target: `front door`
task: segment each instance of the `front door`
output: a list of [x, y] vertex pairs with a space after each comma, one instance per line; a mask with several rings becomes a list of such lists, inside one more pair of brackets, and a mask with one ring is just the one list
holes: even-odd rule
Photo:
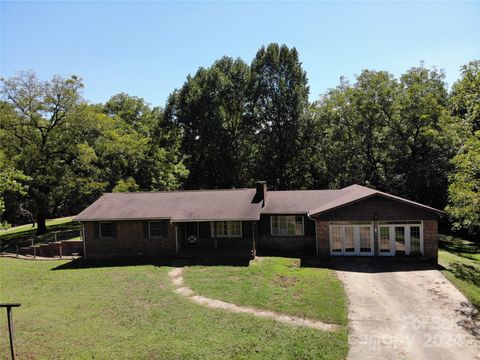
[[190, 222], [188, 223], [184, 223], [184, 234], [185, 246], [190, 247], [198, 247], [199, 245], [199, 240], [198, 223], [196, 222]]
[[411, 224], [379, 225], [378, 230], [379, 256], [388, 256], [419, 255], [423, 254], [423, 233], [421, 223], [417, 224]]
[[392, 256], [394, 255], [394, 251], [392, 238], [391, 233], [391, 227], [389, 226], [379, 226], [379, 255], [382, 256]]
[[373, 225], [369, 222], [365, 222], [365, 224], [353, 224], [349, 223], [345, 224], [342, 222], [335, 222], [330, 225], [330, 251], [332, 255], [361, 255], [365, 256], [374, 254], [373, 231]]

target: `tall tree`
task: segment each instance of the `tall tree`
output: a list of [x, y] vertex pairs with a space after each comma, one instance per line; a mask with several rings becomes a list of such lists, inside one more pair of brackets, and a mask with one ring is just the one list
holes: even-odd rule
[[258, 51], [251, 65], [251, 76], [249, 88], [251, 103], [251, 116], [257, 129], [257, 136], [258, 150], [255, 162], [257, 175], [268, 182], [274, 189], [288, 189], [298, 186], [300, 155], [301, 145], [300, 141], [308, 107], [308, 96], [309, 90], [306, 73], [302, 68], [298, 53], [295, 48], [290, 49], [286, 46], [272, 43]]
[[130, 184], [129, 189], [148, 190], [173, 190], [178, 188], [188, 173], [183, 163], [184, 157], [180, 151], [181, 134], [176, 128], [168, 126], [164, 123], [164, 115], [162, 109], [157, 107], [153, 108], [141, 98], [122, 93], [114, 96], [103, 107], [103, 112], [109, 116], [103, 122], [102, 135], [94, 146], [99, 157], [98, 163], [101, 168], [108, 169], [107, 173], [108, 191], [116, 187], [125, 188], [125, 183]]
[[443, 132], [449, 128], [452, 128], [454, 119], [450, 117], [446, 108], [448, 95], [444, 78], [444, 73], [435, 69], [427, 69], [423, 65], [411, 69], [400, 77], [400, 83], [401, 89], [397, 101], [398, 113], [391, 125], [388, 136], [394, 147], [391, 156], [395, 164], [394, 169], [397, 178], [392, 187], [395, 193], [417, 201], [441, 208], [445, 206], [447, 198], [446, 191], [448, 184], [447, 175], [451, 167], [449, 161], [455, 152], [449, 138], [443, 137]]
[[33, 201], [33, 206], [38, 224], [37, 233], [41, 234], [46, 232], [45, 220], [51, 206], [51, 197], [52, 191], [64, 177], [66, 173], [65, 169], [73, 162], [77, 154], [77, 144], [81, 139], [69, 138], [70, 128], [76, 126], [72, 121], [72, 116], [81, 100], [80, 91], [83, 86], [81, 79], [75, 76], [65, 79], [56, 75], [49, 81], [39, 81], [33, 72], [23, 72], [9, 79], [2, 79], [2, 87], [0, 93], [3, 99], [14, 108], [16, 117], [2, 117], [0, 126], [3, 130], [1, 144], [9, 144], [3, 149], [5, 153], [14, 160], [16, 167], [26, 175], [32, 178], [29, 188], [29, 196]]
[[449, 203], [446, 209], [448, 213], [453, 219], [454, 226], [458, 229], [462, 228], [467, 229], [471, 232], [475, 231], [480, 232], [480, 129], [464, 143], [460, 151], [453, 159], [452, 162], [455, 168], [450, 177], [451, 183], [448, 190], [449, 194]]
[[453, 115], [466, 120], [471, 126], [472, 134], [476, 131], [480, 130], [480, 60], [474, 60], [461, 67], [461, 77], [453, 86], [449, 104], [452, 111]]
[[247, 87], [249, 76], [249, 68], [242, 60], [225, 57], [215, 62], [210, 68], [200, 68], [194, 76], [189, 76], [180, 90], [176, 91], [170, 96], [165, 112], [165, 121], [180, 127], [183, 134], [182, 148], [187, 157], [187, 166], [191, 173], [185, 185], [189, 188], [198, 188], [235, 187], [248, 185], [252, 182], [250, 168], [252, 153], [252, 138], [254, 131], [251, 123], [246, 115], [248, 102], [247, 93]]

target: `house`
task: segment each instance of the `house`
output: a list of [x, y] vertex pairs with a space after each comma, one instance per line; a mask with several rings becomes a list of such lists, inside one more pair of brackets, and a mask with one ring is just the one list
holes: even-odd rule
[[346, 256], [414, 256], [437, 261], [437, 221], [441, 211], [403, 198], [358, 185], [335, 190], [268, 191], [266, 182], [257, 182], [256, 188], [219, 190], [121, 193], [107, 193], [73, 219], [82, 223], [84, 231], [84, 253], [87, 258], [128, 257], [146, 256], [150, 257], [171, 256], [189, 257], [196, 256], [254, 256], [258, 254], [283, 254], [313, 257]]

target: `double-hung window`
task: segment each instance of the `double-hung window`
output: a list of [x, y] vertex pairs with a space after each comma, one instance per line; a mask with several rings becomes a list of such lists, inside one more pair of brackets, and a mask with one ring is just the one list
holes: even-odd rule
[[113, 223], [111, 222], [100, 222], [99, 226], [100, 234], [100, 238], [112, 238], [113, 236]]
[[149, 238], [161, 238], [163, 235], [163, 228], [164, 224], [160, 221], [150, 221], [149, 224]]
[[241, 237], [242, 235], [241, 221], [220, 221], [212, 223], [212, 233], [213, 237]]
[[277, 216], [271, 216], [271, 234], [277, 236], [304, 236], [304, 227], [303, 216], [295, 215], [279, 215]]

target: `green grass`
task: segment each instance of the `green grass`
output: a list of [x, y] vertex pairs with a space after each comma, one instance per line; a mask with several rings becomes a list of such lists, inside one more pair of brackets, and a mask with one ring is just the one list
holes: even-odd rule
[[[143, 359], [331, 359], [345, 359], [348, 350], [346, 329], [338, 332], [327, 332], [291, 326], [245, 314], [235, 314], [200, 306], [176, 294], [167, 275], [170, 267], [147, 265], [59, 270], [53, 270], [67, 261], [34, 261], [0, 258], [0, 302], [19, 302], [23, 305], [14, 311], [17, 350], [19, 359], [124, 359], [128, 358]], [[324, 289], [340, 288], [338, 281], [332, 275], [316, 276], [326, 270], [293, 268], [289, 270], [285, 259], [274, 259], [273, 264], [278, 263], [275, 270], [267, 266], [271, 281], [276, 281], [273, 273], [277, 271], [283, 275], [298, 274], [299, 282], [305, 285], [311, 283], [319, 297], [325, 298]], [[221, 278], [223, 268], [225, 280], [231, 276], [233, 268], [220, 266], [211, 268], [197, 267], [187, 268], [188, 279], [208, 277], [212, 283]], [[0, 314], [0, 358], [8, 358], [5, 314]], [[331, 297], [340, 294], [342, 305], [333, 306], [331, 317], [318, 314], [318, 318], [329, 318], [344, 322], [344, 307], [343, 292], [332, 292]], [[296, 300], [290, 299], [291, 291], [287, 290], [283, 295], [285, 303], [293, 304]], [[261, 299], [254, 304], [267, 308], [271, 299]], [[308, 314], [315, 314], [313, 307], [303, 306]], [[332, 284], [327, 287], [317, 281], [323, 279]], [[247, 268], [237, 268], [240, 278]], [[262, 284], [268, 285], [269, 281], [263, 280]]]
[[333, 271], [327, 269], [311, 268], [301, 268], [299, 259], [264, 257], [251, 261], [249, 267], [191, 267], [186, 270], [184, 276], [187, 285], [197, 292], [203, 295], [241, 305], [245, 305], [318, 320], [345, 325], [347, 321], [347, 311], [346, 298], [343, 287]]
[[439, 262], [444, 268], [443, 273], [469, 300], [476, 308], [480, 310], [480, 245], [469, 241], [449, 236], [442, 235], [439, 244]]
[[[4, 231], [0, 231], [0, 239], [11, 238], [15, 236], [24, 236], [35, 235], [37, 227], [36, 222], [34, 227], [32, 227], [32, 224], [28, 224], [10, 228], [10, 229]], [[72, 222], [72, 217], [62, 217], [64, 218], [50, 219], [46, 220], [47, 231], [69, 230], [72, 226], [78, 226], [78, 224]]]

